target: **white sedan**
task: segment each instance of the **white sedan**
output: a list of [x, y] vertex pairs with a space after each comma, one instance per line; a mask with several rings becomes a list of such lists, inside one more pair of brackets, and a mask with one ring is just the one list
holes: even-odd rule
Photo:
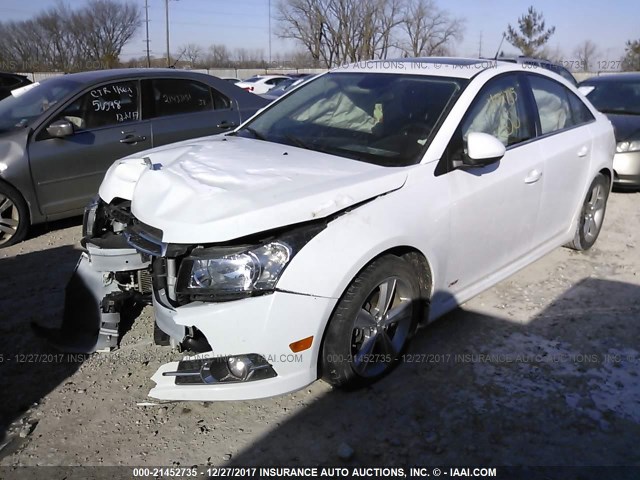
[[594, 244], [602, 226], [611, 185], [615, 141], [611, 124], [568, 82], [548, 70], [469, 59], [434, 58], [368, 62], [330, 71], [295, 90], [229, 133], [160, 147], [116, 162], [107, 173], [98, 198], [85, 212], [84, 252], [69, 286], [61, 343], [85, 330], [91, 350], [116, 348], [119, 316], [132, 298], [150, 298], [156, 318], [156, 341], [200, 353], [159, 367], [151, 397], [179, 400], [233, 400], [266, 397], [294, 391], [322, 377], [334, 386], [369, 385], [399, 363], [415, 331], [561, 245], [584, 251]]
[[282, 82], [290, 79], [290, 77], [281, 75], [257, 75], [234, 84], [238, 87], [256, 94], [264, 94]]

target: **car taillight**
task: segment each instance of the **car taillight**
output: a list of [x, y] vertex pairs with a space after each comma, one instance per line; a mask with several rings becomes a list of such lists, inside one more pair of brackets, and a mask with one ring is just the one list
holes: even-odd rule
[[252, 92], [254, 88], [252, 87], [244, 87], [245, 90]]

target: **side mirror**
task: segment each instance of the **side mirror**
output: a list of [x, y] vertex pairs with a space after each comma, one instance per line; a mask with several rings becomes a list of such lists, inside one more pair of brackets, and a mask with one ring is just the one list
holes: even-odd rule
[[59, 119], [50, 124], [46, 129], [50, 136], [56, 138], [63, 138], [72, 135], [74, 132], [73, 124], [69, 121], [65, 119]]
[[506, 149], [502, 142], [490, 134], [478, 132], [472, 132], [468, 134], [466, 147], [467, 153], [463, 161], [463, 165], [478, 167], [488, 165], [498, 161], [505, 155]]

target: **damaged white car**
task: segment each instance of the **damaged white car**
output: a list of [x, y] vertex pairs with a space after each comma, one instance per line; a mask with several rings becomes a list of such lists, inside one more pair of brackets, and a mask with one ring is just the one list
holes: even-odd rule
[[321, 377], [336, 386], [359, 386], [380, 378], [399, 362], [415, 330], [564, 243], [582, 251], [593, 246], [602, 225], [611, 182], [615, 142], [610, 122], [593, 108], [572, 85], [550, 71], [476, 60], [435, 58], [368, 62], [325, 73], [277, 101], [232, 132], [161, 147], [116, 162], [107, 173], [96, 200], [85, 213], [82, 257], [67, 289], [65, 319], [57, 341], [90, 351], [117, 347], [120, 315], [141, 299], [153, 303], [157, 342], [203, 354], [159, 367], [151, 397], [181, 400], [229, 400], [267, 397], [297, 390]]

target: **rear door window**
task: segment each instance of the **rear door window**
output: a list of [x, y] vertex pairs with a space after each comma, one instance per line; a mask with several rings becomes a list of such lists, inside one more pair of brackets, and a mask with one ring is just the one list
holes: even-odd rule
[[542, 135], [574, 127], [591, 121], [593, 117], [586, 107], [579, 98], [563, 85], [551, 79], [537, 75], [530, 75], [529, 79], [538, 111]]
[[151, 97], [146, 103], [149, 107], [146, 117], [151, 118], [199, 112], [230, 108], [231, 101], [226, 96], [203, 83], [187, 79], [155, 79], [150, 81], [150, 87], [147, 91]]

